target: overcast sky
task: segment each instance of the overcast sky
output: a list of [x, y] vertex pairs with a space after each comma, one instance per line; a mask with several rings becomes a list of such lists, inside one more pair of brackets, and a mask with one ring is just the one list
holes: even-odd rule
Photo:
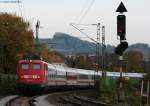
[[[126, 34], [128, 43], [130, 44], [137, 43], [148, 43], [150, 46], [150, 11], [149, 13], [150, 7], [150, 0], [94, 0], [42, 0], [22, 0], [22, 2], [20, 5], [14, 4], [8, 4], [0, 3], [0, 11], [3, 12], [8, 12], [15, 13], [20, 16], [23, 16], [26, 20], [30, 21], [32, 26], [33, 30], [35, 30], [34, 26], [35, 26], [37, 20], [39, 19], [41, 23], [42, 28], [40, 30], [40, 38], [52, 38], [54, 33], [57, 32], [62, 32], [70, 34], [72, 34], [72, 36], [81, 37], [86, 37], [80, 33], [75, 29], [68, 24], [72, 23], [93, 24], [95, 24], [99, 22], [106, 27], [106, 43], [109, 44], [116, 45], [120, 42], [117, 40], [116, 31], [116, 18], [118, 14], [118, 13], [115, 12], [121, 1], [123, 2], [128, 11], [129, 12], [125, 13], [127, 20], [127, 27], [126, 25], [127, 32]], [[95, 39], [96, 37], [96, 27], [94, 26], [90, 26], [85, 25], [81, 26], [76, 26], [84, 30], [89, 36]], [[91, 4], [91, 9], [90, 7]], [[85, 39], [88, 40], [90, 39]]]

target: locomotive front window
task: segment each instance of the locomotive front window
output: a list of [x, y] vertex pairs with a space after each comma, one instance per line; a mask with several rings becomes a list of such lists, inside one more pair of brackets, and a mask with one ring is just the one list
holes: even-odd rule
[[29, 68], [29, 64], [25, 63], [21, 64], [21, 69], [26, 70], [30, 69]]
[[36, 64], [38, 63], [34, 64], [33, 63], [32, 68], [34, 70], [40, 70], [41, 68], [40, 64]]

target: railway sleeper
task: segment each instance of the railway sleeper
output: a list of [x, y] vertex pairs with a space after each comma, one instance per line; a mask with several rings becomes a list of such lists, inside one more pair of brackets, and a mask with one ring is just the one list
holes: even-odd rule
[[77, 106], [99, 106], [88, 102], [87, 102], [80, 100], [79, 100], [75, 98], [73, 97], [75, 96], [60, 96], [60, 98], [64, 103], [65, 101], [65, 104], [69, 103], [74, 105]]
[[112, 105], [102, 102], [96, 101], [90, 98], [88, 98], [81, 96], [83, 97], [74, 95], [75, 98], [79, 100], [92, 103], [96, 105], [105, 106], [114, 106], [116, 105]]

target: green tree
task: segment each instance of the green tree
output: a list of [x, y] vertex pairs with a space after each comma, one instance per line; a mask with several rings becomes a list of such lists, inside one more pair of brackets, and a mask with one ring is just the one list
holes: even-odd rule
[[0, 16], [0, 61], [1, 69], [0, 71], [5, 72], [3, 73], [14, 72], [16, 69], [16, 65], [18, 58], [19, 55], [24, 53], [32, 51], [33, 45], [34, 36], [33, 38], [33, 32], [30, 28], [30, 24], [24, 20], [22, 18], [15, 15], [5, 13], [1, 13]]

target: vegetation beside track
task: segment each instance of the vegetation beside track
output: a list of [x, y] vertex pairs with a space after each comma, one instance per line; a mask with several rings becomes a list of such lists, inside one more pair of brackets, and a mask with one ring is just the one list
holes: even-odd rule
[[[97, 97], [98, 100], [101, 101], [111, 104], [116, 104], [117, 101], [119, 88], [119, 84], [118, 79], [113, 78], [109, 78], [103, 79], [104, 78], [100, 79], [100, 87], [99, 91], [100, 90]], [[123, 85], [125, 96], [125, 100], [126, 102], [131, 104], [135, 106], [136, 105], [140, 104], [140, 100], [138, 99], [140, 99], [139, 95], [140, 89], [140, 80], [135, 79], [131, 79], [129, 80], [124, 80]]]
[[12, 95], [17, 93], [16, 86], [16, 76], [14, 75], [8, 75], [4, 74], [6, 75], [2, 74], [4, 75], [0, 74], [0, 97], [7, 96], [8, 95]]

